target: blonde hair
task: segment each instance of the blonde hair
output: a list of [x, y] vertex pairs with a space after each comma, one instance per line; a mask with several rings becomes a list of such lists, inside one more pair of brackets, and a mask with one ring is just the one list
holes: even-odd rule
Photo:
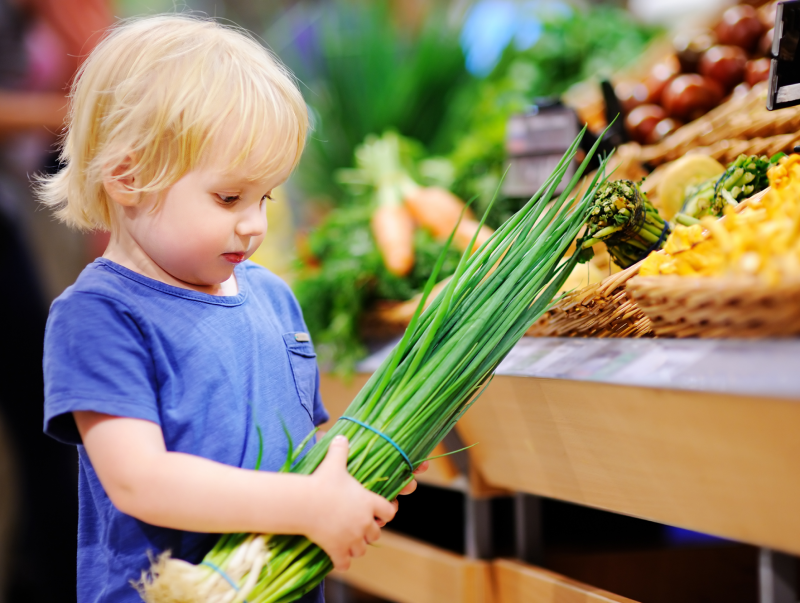
[[[102, 183], [115, 169], [114, 178], [135, 177], [134, 192], [161, 192], [203, 162], [204, 152], [224, 127], [232, 169], [247, 160], [258, 173], [253, 178], [266, 178], [293, 170], [300, 159], [308, 127], [308, 110], [290, 72], [268, 50], [240, 30], [188, 15], [163, 15], [127, 21], [113, 28], [82, 65], [70, 92], [70, 109], [60, 155], [65, 167], [57, 174], [40, 178], [37, 188], [38, 197], [61, 220], [81, 230], [112, 229], [111, 202]], [[261, 156], [251, 156], [265, 138], [268, 146]]]

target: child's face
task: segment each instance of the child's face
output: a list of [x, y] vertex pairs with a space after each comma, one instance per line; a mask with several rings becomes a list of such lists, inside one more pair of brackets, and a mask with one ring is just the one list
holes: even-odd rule
[[169, 277], [193, 288], [215, 293], [216, 287], [230, 279], [235, 266], [251, 256], [264, 239], [267, 229], [266, 204], [273, 188], [285, 180], [288, 174], [279, 174], [270, 180], [252, 180], [246, 164], [231, 171], [218, 170], [214, 165], [229, 165], [211, 152], [203, 166], [186, 174], [158, 197], [155, 193], [143, 195], [135, 205], [122, 208], [121, 225], [134, 255], [134, 269], [144, 274], [169, 282]]

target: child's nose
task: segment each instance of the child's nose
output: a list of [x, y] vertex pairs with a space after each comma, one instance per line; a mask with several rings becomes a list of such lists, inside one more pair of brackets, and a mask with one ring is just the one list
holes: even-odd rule
[[257, 205], [249, 208], [241, 215], [236, 227], [237, 235], [253, 237], [265, 234], [267, 227], [267, 221], [266, 212], [263, 206]]

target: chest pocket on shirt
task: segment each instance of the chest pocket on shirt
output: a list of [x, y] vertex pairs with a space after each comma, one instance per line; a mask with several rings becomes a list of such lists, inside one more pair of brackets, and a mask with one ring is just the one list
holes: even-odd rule
[[317, 369], [316, 356], [308, 334], [303, 332], [291, 332], [283, 335], [298, 395], [302, 404], [313, 419], [313, 404], [316, 386], [316, 373]]

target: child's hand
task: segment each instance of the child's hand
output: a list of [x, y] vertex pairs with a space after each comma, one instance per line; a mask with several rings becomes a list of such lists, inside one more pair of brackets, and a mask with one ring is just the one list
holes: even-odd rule
[[[399, 495], [405, 495], [413, 493], [417, 488], [417, 481], [413, 480], [399, 492]], [[429, 461], [424, 461], [413, 473], [416, 475], [423, 473], [429, 468]], [[397, 498], [390, 502], [395, 507], [395, 512], [399, 509], [399, 504]], [[386, 522], [378, 521], [379, 526], [382, 527], [386, 525]]]
[[[413, 493], [417, 487], [417, 480], [413, 480], [398, 493], [401, 495], [405, 495]], [[424, 461], [413, 472], [415, 476], [416, 475], [421, 474], [427, 471], [429, 467], [429, 461]]]
[[384, 498], [367, 490], [346, 471], [349, 443], [345, 437], [337, 436], [331, 443], [326, 456], [312, 476], [317, 481], [315, 494], [324, 512], [315, 514], [307, 537], [321, 547], [331, 559], [336, 569], [345, 570], [349, 568], [351, 559], [365, 555], [367, 545], [377, 541], [381, 535], [379, 525], [383, 525], [395, 516], [395, 507]]

